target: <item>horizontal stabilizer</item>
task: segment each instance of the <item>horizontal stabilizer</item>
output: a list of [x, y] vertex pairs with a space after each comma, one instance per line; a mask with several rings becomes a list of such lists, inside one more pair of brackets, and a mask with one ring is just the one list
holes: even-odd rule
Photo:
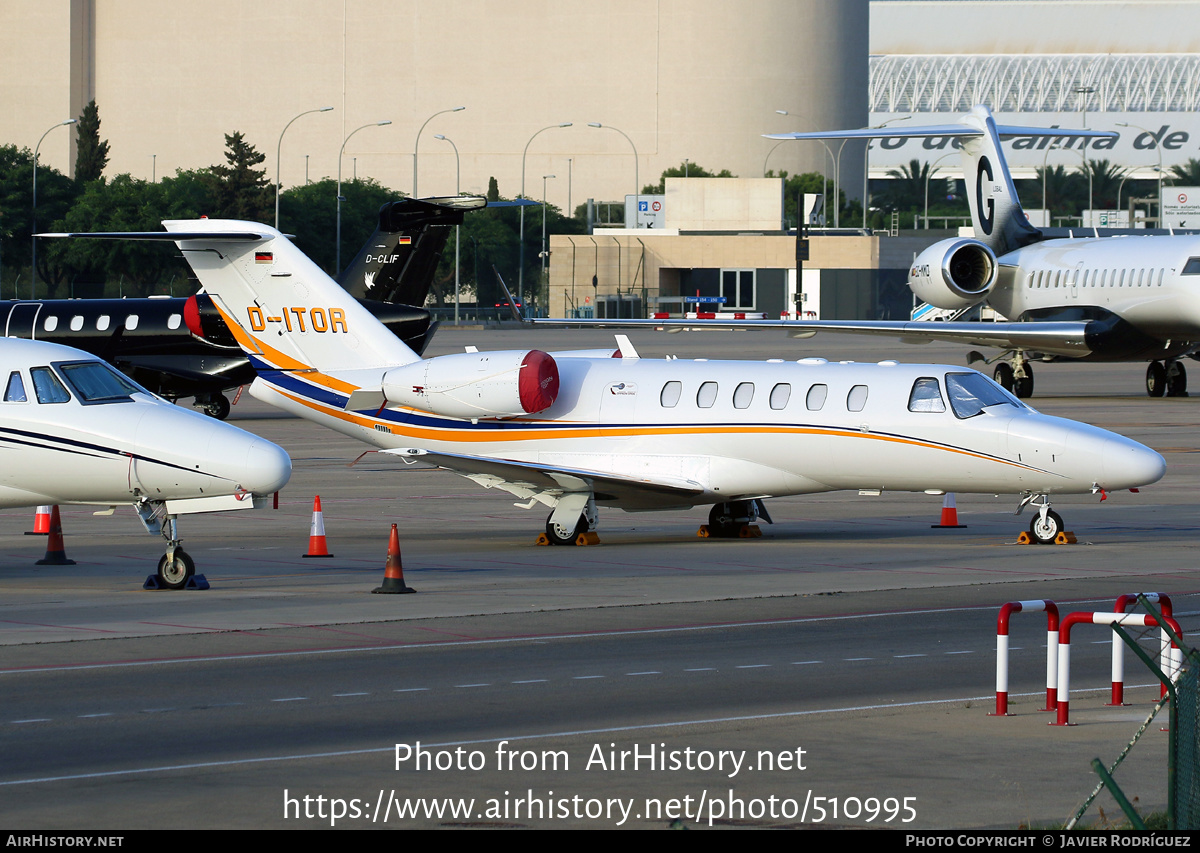
[[182, 240], [202, 240], [220, 242], [246, 242], [266, 239], [268, 235], [250, 231], [174, 232], [156, 231], [154, 232], [67, 232], [41, 233], [34, 236], [52, 238], [78, 238], [176, 242]]

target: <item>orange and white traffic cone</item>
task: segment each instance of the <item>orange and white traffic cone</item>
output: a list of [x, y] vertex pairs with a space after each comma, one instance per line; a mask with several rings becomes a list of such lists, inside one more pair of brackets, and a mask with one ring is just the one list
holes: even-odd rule
[[944, 498], [940, 522], [939, 524], [931, 525], [931, 528], [937, 529], [956, 528], [965, 528], [966, 526], [958, 523], [958, 520], [954, 493], [946, 493]]
[[391, 530], [383, 584], [371, 592], [377, 594], [406, 594], [415, 593], [416, 590], [407, 586], [404, 581], [397, 527], [394, 523]]
[[56, 504], [51, 510], [49, 536], [45, 557], [34, 565], [76, 565], [76, 562], [66, 557], [59, 509]]
[[308, 553], [301, 555], [305, 558], [327, 558], [335, 556], [328, 552], [324, 526], [321, 500], [319, 495], [314, 497], [313, 511], [310, 532], [309, 548]]
[[25, 535], [49, 535], [51, 524], [51, 516], [52, 506], [41, 505], [36, 508], [34, 529], [25, 533]]

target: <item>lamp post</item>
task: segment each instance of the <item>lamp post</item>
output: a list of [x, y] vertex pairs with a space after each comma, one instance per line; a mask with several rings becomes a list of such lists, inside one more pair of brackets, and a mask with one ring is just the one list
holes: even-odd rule
[[1163, 181], [1162, 160], [1161, 147], [1158, 141], [1150, 131], [1140, 126], [1126, 122], [1118, 122], [1117, 126], [1134, 128], [1141, 130], [1147, 134], [1153, 141], [1158, 160], [1158, 197], [1159, 201], [1158, 222], [1160, 228], [1162, 225], [1162, 205], [1161, 205]]
[[359, 127], [346, 136], [339, 151], [338, 162], [337, 201], [335, 267], [335, 276], [341, 273], [340, 261], [341, 238], [341, 207], [343, 199], [341, 190], [342, 180], [342, 159], [346, 145], [352, 136], [363, 129], [373, 126], [384, 126], [392, 124], [390, 120], [383, 120], [377, 122], [369, 123]]
[[303, 112], [295, 116], [286, 124], [281, 133], [277, 145], [277, 167], [276, 172], [275, 227], [277, 231], [279, 227], [280, 198], [281, 190], [280, 176], [281, 156], [281, 147], [283, 136], [294, 121], [301, 117], [312, 113], [333, 111], [334, 107], [330, 106], [312, 109]]
[[[872, 141], [868, 138], [864, 153], [864, 176], [863, 209], [862, 226], [865, 231], [866, 226], [867, 208], [869, 194], [868, 181], [869, 159], [869, 153]], [[885, 127], [891, 123], [911, 119], [911, 115], [904, 116], [886, 120], [879, 125], [871, 126], [870, 129], [880, 129]]]
[[[455, 325], [459, 325], [460, 293], [459, 249], [460, 225], [456, 224], [455, 229], [455, 312], [454, 317]], [[460, 195], [460, 165], [459, 154], [456, 146], [451, 139], [442, 134], [436, 134], [435, 138], [451, 144], [456, 158], [456, 195]]]
[[31, 261], [31, 299], [35, 298], [35, 292], [37, 277], [36, 265], [37, 227], [36, 222], [37, 200], [37, 171], [40, 146], [48, 134], [59, 126], [75, 125], [78, 120], [73, 118], [58, 123], [49, 128], [40, 138], [35, 148], [33, 163], [32, 204], [31, 238], [32, 242]]
[[[523, 303], [524, 242], [524, 205], [520, 205], [519, 210], [519, 259], [518, 282], [518, 302]], [[573, 122], [564, 122], [539, 129], [529, 138], [524, 149], [522, 157], [521, 182], [521, 199], [525, 199], [525, 175], [527, 151], [533, 140], [544, 131], [556, 128], [564, 128], [572, 126]]]
[[413, 172], [413, 183], [412, 198], [418, 198], [418, 150], [420, 135], [429, 122], [438, 115], [465, 110], [466, 106], [457, 106], [457, 107], [445, 109], [434, 113], [423, 123], [418, 131], [414, 145]]
[[542, 279], [545, 280], [548, 254], [546, 243], [546, 211], [547, 181], [557, 177], [553, 174], [543, 175], [542, 227], [541, 248], [540, 255], [541, 259]]
[[618, 128], [610, 125], [604, 125], [598, 122], [589, 122], [587, 126], [597, 128], [605, 128], [613, 130], [619, 133], [630, 143], [635, 160], [635, 190], [634, 225], [635, 229], [640, 227], [640, 186], [639, 167], [637, 150], [631, 138], [624, 132]]

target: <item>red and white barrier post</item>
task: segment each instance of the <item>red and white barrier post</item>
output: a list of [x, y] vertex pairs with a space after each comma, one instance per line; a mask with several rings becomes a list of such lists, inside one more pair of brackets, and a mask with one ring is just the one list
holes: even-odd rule
[[[1076, 612], [1068, 615], [1062, 622], [1059, 633], [1058, 661], [1058, 688], [1057, 719], [1051, 725], [1069, 726], [1069, 708], [1070, 634], [1071, 628], [1077, 624], [1099, 624], [1110, 625], [1117, 624], [1141, 627], [1159, 627], [1159, 622], [1149, 615], [1139, 614], [1107, 612]], [[1163, 621], [1173, 629], [1177, 635], [1182, 636], [1182, 630], [1174, 619], [1164, 615]]]
[[1007, 716], [1009, 657], [1009, 619], [1012, 614], [1026, 611], [1047, 613], [1046, 705], [1043, 711], [1055, 710], [1057, 698], [1056, 676], [1059, 612], [1054, 602], [1046, 600], [1031, 600], [1006, 603], [1000, 610], [997, 625], [996, 712], [988, 716]]
[[[1112, 693], [1110, 705], [1123, 705], [1123, 653], [1124, 645], [1114, 632], [1112, 639]], [[1176, 680], [1182, 667], [1182, 650], [1173, 648], [1169, 637], [1164, 628], [1161, 632], [1160, 647], [1160, 667], [1172, 681]], [[1152, 603], [1158, 604], [1163, 617], [1173, 617], [1172, 603], [1168, 594], [1153, 592], [1141, 593]], [[1135, 604], [1139, 594], [1126, 594], [1119, 597], [1114, 604], [1114, 613], [1124, 613]], [[1166, 684], [1161, 685], [1160, 698], [1167, 693]]]

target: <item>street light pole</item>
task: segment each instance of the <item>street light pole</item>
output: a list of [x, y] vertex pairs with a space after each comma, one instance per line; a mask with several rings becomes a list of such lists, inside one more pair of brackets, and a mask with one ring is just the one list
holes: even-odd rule
[[423, 123], [418, 131], [414, 145], [413, 172], [413, 183], [412, 198], [418, 198], [418, 149], [420, 136], [424, 129], [432, 119], [439, 115], [447, 113], [465, 110], [466, 106], [457, 106], [457, 107], [445, 109], [434, 113]]
[[548, 255], [546, 244], [546, 213], [547, 179], [557, 178], [553, 173], [548, 175], [543, 175], [542, 227], [541, 248], [540, 254], [541, 260], [542, 280], [544, 281], [546, 277], [546, 267]]
[[635, 159], [635, 188], [634, 229], [640, 227], [640, 189], [639, 166], [637, 150], [631, 138], [625, 133], [619, 129], [610, 125], [604, 125], [598, 122], [589, 122], [587, 126], [597, 128], [607, 128], [615, 131], [621, 134], [630, 143]]
[[[518, 303], [523, 303], [524, 242], [524, 207], [523, 203], [519, 208], [519, 259], [518, 282]], [[542, 128], [534, 133], [527, 142], [522, 155], [521, 184], [521, 192], [520, 197], [523, 201], [525, 197], [525, 177], [527, 152], [530, 145], [535, 138], [544, 131], [556, 128], [564, 128], [572, 126], [573, 122], [566, 122]]]
[[390, 119], [366, 124], [357, 128], [346, 136], [339, 151], [338, 162], [337, 197], [337, 207], [335, 263], [335, 276], [341, 273], [340, 261], [341, 237], [341, 209], [343, 198], [341, 190], [342, 180], [342, 159], [346, 145], [352, 136], [363, 129], [373, 126], [384, 126], [392, 124]]
[[[460, 278], [459, 253], [460, 225], [455, 224], [455, 309], [454, 320], [456, 327], [459, 323], [460, 301]], [[450, 143], [454, 151], [456, 160], [456, 195], [461, 195], [460, 182], [460, 165], [459, 154], [456, 146], [451, 139], [442, 134], [436, 134], [435, 138]]]
[[285, 126], [280, 135], [277, 145], [276, 193], [275, 206], [275, 227], [277, 231], [279, 227], [280, 197], [281, 192], [280, 173], [280, 168], [281, 146], [283, 137], [290, 125], [299, 118], [303, 116], [311, 113], [332, 111], [335, 107], [329, 106], [304, 111], [292, 118]]
[[1158, 226], [1162, 227], [1163, 220], [1162, 211], [1162, 196], [1163, 176], [1161, 147], [1158, 141], [1150, 131], [1143, 127], [1126, 122], [1118, 122], [1117, 126], [1134, 128], [1144, 131], [1154, 142], [1154, 146], [1158, 160], [1158, 198], [1159, 202], [1158, 217]]
[[40, 138], [35, 148], [33, 163], [31, 238], [32, 242], [31, 261], [31, 299], [35, 298], [35, 292], [37, 277], [36, 265], [37, 227], [36, 222], [37, 200], [37, 174], [40, 146], [48, 134], [59, 126], [75, 125], [78, 120], [73, 118], [58, 123], [48, 129]]

